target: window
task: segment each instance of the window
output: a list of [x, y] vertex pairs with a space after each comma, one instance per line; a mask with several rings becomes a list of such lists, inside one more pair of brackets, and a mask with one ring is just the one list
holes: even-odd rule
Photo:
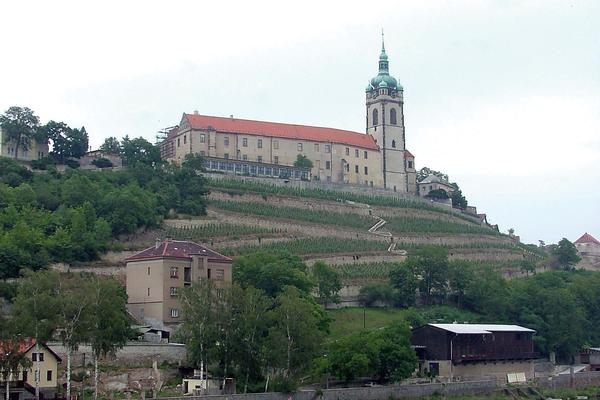
[[359, 166], [357, 165], [355, 165], [355, 173], [359, 173]]
[[48, 370], [46, 376], [47, 381], [52, 381], [52, 370]]
[[319, 145], [320, 144], [316, 143], [314, 145], [314, 150], [315, 152], [319, 152], [320, 151], [319, 149]]
[[326, 180], [327, 182], [331, 182], [331, 176], [326, 176]]
[[248, 147], [248, 140], [247, 138], [243, 138], [242, 141], [242, 146], [244, 147]]
[[392, 140], [392, 145], [391, 143], [392, 147], [392, 148], [396, 148], [396, 144], [395, 140]]
[[150, 267], [147, 267], [147, 274], [150, 275]]
[[325, 166], [327, 170], [330, 170], [331, 168], [331, 163], [330, 161], [326, 161]]
[[178, 293], [177, 292], [178, 288], [176, 287], [170, 287], [170, 296], [172, 297], [176, 297]]
[[355, 157], [359, 157], [359, 150], [357, 149], [355, 149]]
[[224, 153], [224, 157], [225, 159], [229, 159], [229, 153]]
[[344, 168], [345, 166], [345, 171], [348, 172], [349, 172], [349, 164], [345, 164]]
[[366, 151], [364, 151], [364, 159], [368, 159], [368, 152]]
[[171, 267], [170, 270], [170, 277], [173, 278], [178, 278], [178, 267]]
[[396, 109], [391, 107], [390, 111], [390, 124], [394, 125], [398, 124], [397, 123]]
[[201, 156], [205, 156], [205, 151], [203, 150], [199, 152], [201, 153], [200, 154]]
[[348, 156], [349, 156], [350, 152], [350, 150], [347, 146], [345, 149], [345, 155]]
[[366, 165], [364, 168], [364, 174], [367, 175], [368, 175], [368, 168]]
[[32, 353], [32, 361], [37, 362], [35, 361], [43, 362], [44, 360], [44, 353]]
[[263, 160], [262, 156], [257, 156], [257, 162], [262, 163], [263, 161]]
[[325, 153], [331, 153], [331, 146], [330, 144], [326, 144], [325, 147]]
[[261, 148], [263, 147], [263, 143], [262, 139], [258, 139], [257, 142], [257, 148]]
[[378, 125], [378, 110], [376, 109], [374, 109], [372, 113], [372, 125], [374, 126]]
[[201, 143], [205, 143], [206, 141], [206, 135], [204, 134], [200, 134], [200, 141]]
[[413, 168], [413, 161], [408, 161], [408, 168], [411, 169]]
[[274, 156], [273, 159], [274, 164], [278, 164], [279, 162], [279, 158], [278, 156]]
[[279, 144], [278, 140], [274, 140], [273, 143], [273, 148], [275, 149], [279, 149]]
[[226, 136], [224, 138], [224, 146], [229, 146], [229, 138], [230, 137]]
[[248, 160], [248, 157], [245, 153], [242, 157], [243, 160], [246, 161]]
[[216, 269], [214, 272], [214, 277], [213, 279], [217, 281], [223, 281], [224, 279], [224, 270], [222, 269]]
[[147, 288], [147, 296], [150, 296], [150, 288]]
[[188, 143], [187, 142], [187, 137], [188, 136], [184, 135], [184, 144]]
[[297, 146], [297, 150], [299, 151], [303, 151], [303, 145], [302, 143], [298, 143]]
[[180, 147], [180, 138], [178, 138], [177, 141], [177, 147]]
[[171, 308], [170, 313], [171, 317], [174, 318], [178, 318], [179, 316], [179, 310], [175, 308]]

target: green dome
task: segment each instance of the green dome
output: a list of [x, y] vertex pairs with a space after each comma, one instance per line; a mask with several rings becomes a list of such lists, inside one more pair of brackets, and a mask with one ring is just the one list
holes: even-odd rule
[[369, 92], [375, 88], [369, 83], [365, 90], [367, 92]]
[[381, 73], [377, 75], [377, 76], [371, 79], [370, 84], [373, 88], [381, 87], [380, 86], [381, 82], [385, 82], [386, 86], [389, 88], [397, 89], [397, 80], [388, 74], [379, 72]]

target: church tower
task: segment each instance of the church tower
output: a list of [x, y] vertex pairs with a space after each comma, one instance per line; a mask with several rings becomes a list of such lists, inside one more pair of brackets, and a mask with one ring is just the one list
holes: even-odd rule
[[398, 192], [416, 193], [416, 171], [412, 154], [406, 150], [403, 104], [403, 87], [394, 77], [389, 74], [389, 64], [382, 33], [382, 46], [379, 61], [379, 73], [369, 81], [366, 91], [366, 132], [374, 138], [381, 150], [381, 168], [385, 188]]

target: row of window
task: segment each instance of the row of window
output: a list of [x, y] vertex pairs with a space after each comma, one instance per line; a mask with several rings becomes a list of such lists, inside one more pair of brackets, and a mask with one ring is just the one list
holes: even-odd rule
[[[207, 170], [229, 172], [233, 172], [241, 174], [255, 175], [273, 177], [277, 177], [285, 179], [292, 178], [306, 180], [309, 178], [309, 172], [303, 169], [291, 167], [273, 167], [266, 165], [262, 165], [248, 164], [243, 162], [231, 160], [223, 160], [205, 159], [204, 165]], [[278, 159], [274, 159], [276, 165], [278, 163]], [[247, 157], [242, 161], [247, 161]]]
[[[395, 108], [391, 108], [389, 112], [390, 115], [389, 122], [390, 125], [396, 125], [397, 123], [397, 113]], [[379, 125], [379, 111], [376, 107], [372, 112], [372, 123], [375, 127], [375, 125]]]
[[[46, 380], [48, 381], [52, 381], [52, 370], [47, 370], [46, 373]], [[39, 376], [40, 371], [36, 370], [34, 372], [34, 379], [39, 382], [40, 381]], [[24, 371], [23, 374], [23, 380], [26, 381], [27, 381], [27, 371]]]
[[[209, 268], [207, 271], [207, 275], [208, 279], [219, 280], [224, 280], [224, 269], [217, 269], [213, 271]], [[187, 282], [191, 281], [191, 267], [184, 267], [184, 281]], [[170, 267], [170, 278], [179, 278], [179, 267]], [[150, 275], [150, 267], [148, 267], [148, 275]], [[150, 292], [150, 290], [148, 287], [148, 296]]]

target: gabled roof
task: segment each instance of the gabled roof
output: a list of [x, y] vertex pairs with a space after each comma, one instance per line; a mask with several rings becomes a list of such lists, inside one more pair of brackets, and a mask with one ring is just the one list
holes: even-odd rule
[[[17, 351], [20, 353], [26, 353], [35, 347], [36, 343], [36, 340], [32, 338], [25, 338], [18, 343], [18, 347]], [[62, 360], [51, 348], [44, 344], [40, 342], [40, 346], [44, 348], [56, 358], [58, 363], [62, 361]], [[9, 351], [12, 349], [6, 349], [6, 342], [0, 341], [0, 352]]]
[[251, 120], [201, 115], [197, 114], [184, 114], [183, 119], [187, 120], [190, 127], [195, 130], [207, 130], [210, 128], [218, 132], [231, 133], [299, 140], [305, 140], [321, 142], [328, 142], [342, 144], [373, 150], [379, 150], [379, 147], [372, 136], [367, 134], [331, 128]]
[[490, 334], [494, 332], [534, 332], [536, 331], [516, 325], [490, 324], [456, 324], [427, 324], [430, 326], [457, 334]]
[[600, 241], [599, 241], [592, 236], [586, 232], [578, 239], [573, 243], [578, 244], [591, 244], [591, 243], [600, 245]]
[[126, 262], [152, 259], [171, 258], [190, 259], [194, 255], [199, 255], [203, 257], [208, 257], [208, 261], [221, 262], [232, 262], [231, 258], [222, 255], [206, 247], [191, 241], [180, 241], [167, 239], [134, 255], [129, 257], [125, 260]]
[[414, 156], [410, 151], [406, 150], [404, 151], [405, 153], [405, 157], [414, 158]]

